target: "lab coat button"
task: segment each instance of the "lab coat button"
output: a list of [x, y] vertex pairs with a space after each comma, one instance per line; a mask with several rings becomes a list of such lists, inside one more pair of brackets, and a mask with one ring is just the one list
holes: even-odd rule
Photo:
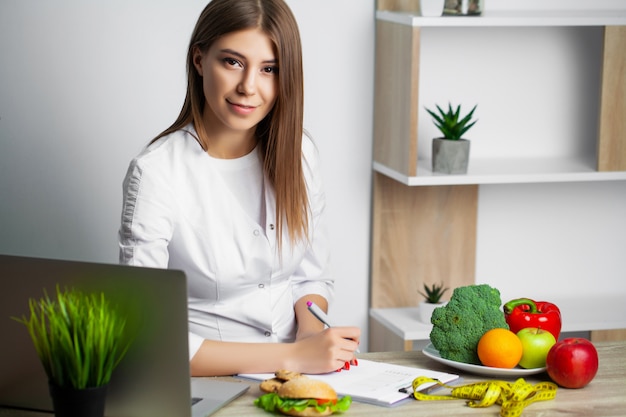
[[264, 284], [260, 284], [259, 283], [258, 288], [263, 289], [264, 288]]
[[259, 230], [254, 230], [253, 234], [256, 236], [259, 236], [260, 234]]
[[274, 224], [270, 224], [269, 226], [270, 230], [274, 230], [275, 227]]
[[271, 336], [271, 332], [267, 331], [266, 330], [265, 335], [266, 337], [270, 337]]

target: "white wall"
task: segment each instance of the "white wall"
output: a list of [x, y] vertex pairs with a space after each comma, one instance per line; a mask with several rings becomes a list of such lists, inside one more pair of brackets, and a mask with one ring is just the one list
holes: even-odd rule
[[[205, 2], [189, 0], [113, 0], [101, 3], [78, 0], [37, 1], [31, 0], [3, 0], [0, 4], [0, 202], [0, 253], [117, 263], [117, 233], [121, 204], [121, 183], [130, 158], [177, 117], [185, 92], [185, 57], [189, 36]], [[301, 28], [305, 58], [305, 123], [320, 147], [327, 190], [329, 223], [331, 227], [333, 267], [337, 280], [337, 302], [330, 314], [336, 324], [356, 324], [364, 330], [364, 351], [367, 347], [367, 308], [368, 296], [373, 77], [374, 1], [357, 0], [289, 0]]]
[[480, 186], [479, 195], [479, 230], [477, 242], [477, 281], [488, 283], [500, 289], [504, 300], [522, 297], [555, 301], [559, 300], [588, 299], [587, 308], [592, 308], [604, 298], [626, 297], [626, 258], [624, 254], [626, 243], [626, 181], [582, 183], [499, 185]]

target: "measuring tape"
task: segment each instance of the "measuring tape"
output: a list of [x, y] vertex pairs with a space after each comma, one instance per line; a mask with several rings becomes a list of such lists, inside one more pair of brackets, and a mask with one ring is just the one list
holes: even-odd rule
[[[524, 408], [534, 402], [550, 400], [556, 398], [557, 385], [551, 382], [542, 382], [535, 385], [529, 384], [522, 377], [514, 383], [495, 380], [457, 386], [450, 386], [442, 383], [438, 380], [426, 377], [417, 377], [412, 384], [415, 398], [421, 401], [466, 399], [468, 407], [477, 408], [482, 408], [497, 404], [501, 405], [500, 417], [516, 417], [520, 416]], [[443, 387], [451, 389], [451, 393], [447, 395], [433, 395], [422, 393], [417, 390], [422, 384], [433, 382]]]

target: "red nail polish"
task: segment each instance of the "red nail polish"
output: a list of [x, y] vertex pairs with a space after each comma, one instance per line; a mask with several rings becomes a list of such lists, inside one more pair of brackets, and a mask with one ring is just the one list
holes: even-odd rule
[[349, 362], [345, 362], [344, 369], [349, 370], [350, 368], [350, 364]]

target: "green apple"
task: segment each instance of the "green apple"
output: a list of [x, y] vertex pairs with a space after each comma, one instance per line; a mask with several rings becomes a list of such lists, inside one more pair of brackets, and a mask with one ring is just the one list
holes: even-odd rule
[[522, 343], [523, 350], [522, 357], [519, 363], [520, 367], [528, 369], [545, 367], [547, 355], [550, 349], [556, 342], [555, 337], [548, 331], [543, 330], [539, 328], [523, 328], [516, 334]]

